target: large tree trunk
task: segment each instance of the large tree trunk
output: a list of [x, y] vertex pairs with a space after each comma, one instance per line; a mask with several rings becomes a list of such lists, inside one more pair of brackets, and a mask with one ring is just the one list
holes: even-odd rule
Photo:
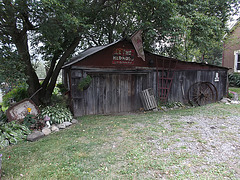
[[27, 84], [29, 85], [28, 90], [29, 96], [30, 98], [33, 94], [32, 100], [37, 104], [39, 104], [40, 103], [39, 98], [39, 94], [35, 93], [40, 89], [40, 84], [36, 73], [32, 66], [29, 51], [27, 40], [27, 34], [23, 32], [19, 33], [15, 33], [13, 37], [13, 40], [16, 46], [22, 62], [24, 63], [25, 67], [24, 71], [27, 78]]

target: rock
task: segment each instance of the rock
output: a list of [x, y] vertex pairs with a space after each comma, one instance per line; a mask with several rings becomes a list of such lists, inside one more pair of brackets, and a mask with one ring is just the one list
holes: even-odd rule
[[65, 122], [61, 123], [63, 124], [67, 127], [72, 125], [72, 123], [70, 122]]
[[154, 108], [153, 111], [154, 112], [158, 112], [158, 108]]
[[51, 132], [52, 131], [48, 128], [43, 128], [42, 131], [43, 134], [44, 132], [44, 135], [49, 135]]
[[66, 127], [66, 125], [62, 123], [63, 124], [59, 124], [56, 126], [60, 129], [65, 129]]
[[239, 101], [235, 101], [235, 100], [230, 103], [234, 104], [239, 104]]
[[52, 125], [51, 130], [51, 131], [55, 132], [59, 131], [59, 129], [56, 125]]
[[72, 119], [71, 123], [73, 124], [77, 124], [78, 122], [78, 120], [74, 119]]
[[230, 103], [232, 101], [228, 98], [224, 98], [220, 101], [223, 103]]
[[44, 133], [39, 131], [34, 131], [34, 132], [28, 135], [27, 138], [28, 141], [32, 141], [32, 142], [37, 140], [43, 137], [44, 137]]

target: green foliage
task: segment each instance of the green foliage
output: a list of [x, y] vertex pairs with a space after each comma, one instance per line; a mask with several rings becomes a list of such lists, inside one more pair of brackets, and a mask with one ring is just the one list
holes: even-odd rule
[[72, 121], [73, 118], [71, 113], [67, 108], [59, 106], [60, 105], [55, 106], [48, 106], [42, 109], [41, 112], [41, 117], [43, 120], [46, 115], [50, 117], [50, 124], [60, 124], [64, 122], [69, 121], [69, 122]]
[[29, 128], [32, 127], [30, 126], [36, 123], [36, 121], [35, 116], [31, 114], [27, 114], [24, 119], [23, 124]]
[[67, 91], [68, 89], [63, 85], [65, 84], [59, 83], [58, 82], [57, 87], [58, 87], [61, 94], [64, 95]]
[[1, 45], [0, 58], [0, 85], [3, 81], [6, 85], [6, 83], [11, 86], [13, 86], [17, 85], [21, 82], [25, 82], [26, 76], [25, 78], [24, 71], [24, 66], [22, 62], [20, 60], [16, 50], [12, 50], [10, 47], [2, 46]]
[[26, 126], [22, 125], [19, 124], [14, 121], [7, 123], [1, 123], [0, 128], [0, 149], [1, 149], [9, 145], [13, 144], [17, 144], [17, 142], [21, 141], [25, 139], [26, 139], [27, 135], [31, 133], [31, 132]]
[[0, 125], [2, 123], [6, 123], [7, 121], [7, 119], [6, 112], [3, 112], [1, 109], [0, 114]]
[[229, 91], [232, 91], [238, 93], [236, 94], [240, 94], [240, 88], [236, 87], [229, 87]]
[[88, 88], [88, 87], [90, 84], [92, 80], [91, 76], [87, 75], [86, 77], [81, 79], [78, 85], [78, 89], [80, 89], [82, 91], [87, 88]]
[[60, 105], [62, 107], [67, 107], [68, 105], [68, 99], [65, 95], [65, 93], [67, 90], [64, 86], [63, 84], [59, 83], [54, 89], [53, 93], [51, 97], [51, 105]]
[[3, 96], [3, 106], [8, 107], [10, 106], [10, 102], [11, 100], [17, 102], [18, 102], [28, 97], [27, 89], [26, 85], [22, 84], [24, 85], [18, 86], [14, 88], [9, 92], [7, 94]]
[[229, 85], [233, 87], [240, 87], [240, 74], [238, 73], [230, 73], [228, 76], [229, 81]]
[[227, 97], [231, 99], [233, 99], [234, 95], [233, 93], [229, 92], [228, 91], [228, 96]]

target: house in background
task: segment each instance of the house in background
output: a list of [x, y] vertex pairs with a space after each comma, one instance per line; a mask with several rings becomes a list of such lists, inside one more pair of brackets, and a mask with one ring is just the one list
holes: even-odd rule
[[223, 53], [222, 66], [226, 67], [230, 69], [229, 72], [236, 72], [240, 73], [240, 19], [238, 19], [238, 20], [235, 24], [231, 29], [229, 34], [225, 37], [225, 39], [223, 47]]

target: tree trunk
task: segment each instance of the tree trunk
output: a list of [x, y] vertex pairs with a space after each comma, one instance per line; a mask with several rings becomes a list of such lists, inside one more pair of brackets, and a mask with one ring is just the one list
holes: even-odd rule
[[[16, 46], [22, 62], [24, 63], [25, 67], [24, 71], [27, 78], [27, 84], [29, 85], [28, 89], [29, 97], [31, 97], [39, 88], [40, 90], [40, 84], [36, 73], [32, 66], [29, 51], [28, 45], [27, 34], [22, 32], [20, 33], [15, 33], [14, 37], [13, 35], [13, 40]], [[40, 104], [38, 94], [35, 94], [32, 98], [32, 99], [36, 104]]]
[[62, 67], [66, 61], [69, 56], [73, 53], [75, 49], [78, 45], [81, 38], [80, 37], [76, 37], [73, 41], [72, 43], [63, 54], [59, 60], [54, 70], [51, 70], [51, 73], [46, 76], [52, 77], [48, 79], [47, 78], [45, 79], [43, 84], [47, 84], [47, 86], [44, 86], [42, 91], [41, 92], [41, 102], [46, 105], [50, 103], [51, 101], [51, 97], [56, 84], [57, 78], [59, 74]]

